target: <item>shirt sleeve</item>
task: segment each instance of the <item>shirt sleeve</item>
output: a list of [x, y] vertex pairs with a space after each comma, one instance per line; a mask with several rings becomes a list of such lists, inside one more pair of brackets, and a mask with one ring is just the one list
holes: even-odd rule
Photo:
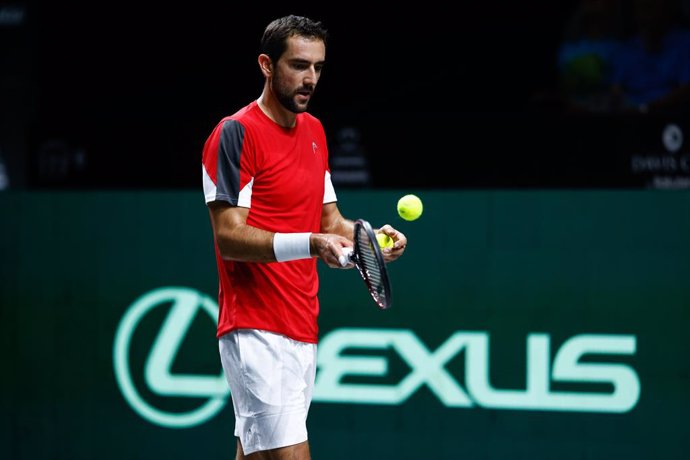
[[[248, 205], [250, 199], [247, 195], [247, 190], [242, 191], [240, 181], [240, 160], [247, 145], [244, 126], [236, 120], [230, 119], [223, 119], [214, 129], [205, 143], [203, 153], [203, 187], [206, 204], [213, 201], [225, 201], [233, 205]], [[251, 185], [248, 188], [250, 194]]]

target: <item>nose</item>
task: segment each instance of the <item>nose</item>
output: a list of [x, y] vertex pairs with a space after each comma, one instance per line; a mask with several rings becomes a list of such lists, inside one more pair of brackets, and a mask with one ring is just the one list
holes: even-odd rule
[[305, 74], [304, 81], [305, 84], [313, 85], [317, 85], [316, 84], [319, 78], [319, 72], [316, 68], [315, 66], [310, 66], [306, 72]]

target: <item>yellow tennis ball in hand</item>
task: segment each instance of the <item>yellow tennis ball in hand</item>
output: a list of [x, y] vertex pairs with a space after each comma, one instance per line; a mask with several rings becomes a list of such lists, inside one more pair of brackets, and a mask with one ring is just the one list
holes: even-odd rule
[[409, 194], [400, 198], [397, 204], [397, 209], [399, 216], [408, 221], [413, 221], [419, 218], [423, 211], [423, 205], [421, 199], [417, 196], [413, 194]]
[[383, 248], [393, 247], [394, 243], [393, 239], [389, 236], [384, 233], [377, 233], [376, 236], [377, 241], [380, 247]]

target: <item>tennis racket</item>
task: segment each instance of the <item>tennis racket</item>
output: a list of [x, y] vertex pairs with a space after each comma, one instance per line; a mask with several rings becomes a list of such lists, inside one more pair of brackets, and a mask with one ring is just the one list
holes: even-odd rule
[[343, 248], [344, 257], [339, 261], [343, 267], [352, 262], [357, 269], [376, 305], [381, 309], [387, 309], [391, 307], [391, 289], [386, 265], [374, 232], [369, 222], [363, 219], [357, 219], [354, 225], [354, 248]]

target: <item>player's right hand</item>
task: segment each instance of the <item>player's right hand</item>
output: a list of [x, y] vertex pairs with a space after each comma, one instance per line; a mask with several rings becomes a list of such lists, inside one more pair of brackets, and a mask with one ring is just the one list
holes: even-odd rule
[[346, 238], [339, 235], [333, 234], [312, 233], [310, 240], [310, 244], [312, 253], [324, 261], [330, 268], [351, 268], [355, 265], [348, 261], [343, 265], [341, 261], [346, 260], [347, 256], [343, 251], [353, 251], [353, 242]]

